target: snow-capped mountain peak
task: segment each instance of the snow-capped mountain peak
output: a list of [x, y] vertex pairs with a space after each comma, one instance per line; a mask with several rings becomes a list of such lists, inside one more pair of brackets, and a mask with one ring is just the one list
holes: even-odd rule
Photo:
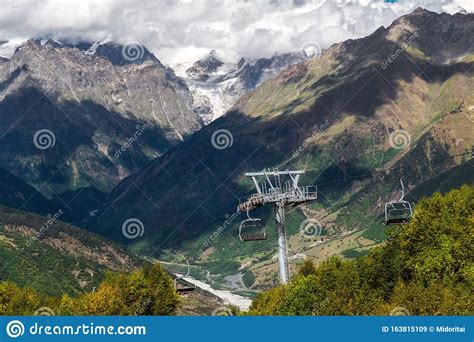
[[211, 50], [209, 54], [203, 58], [195, 62], [191, 67], [186, 70], [187, 75], [194, 80], [201, 81], [207, 81], [210, 76], [219, 72], [217, 71], [225, 64], [218, 58], [216, 50]]
[[243, 57], [236, 63], [225, 63], [220, 60], [217, 52], [213, 49], [208, 55], [192, 64], [182, 64], [174, 65], [173, 68], [176, 74], [185, 80], [193, 95], [193, 110], [198, 113], [206, 124], [211, 122], [219, 117], [229, 110], [243, 94], [254, 89], [263, 82], [268, 79], [275, 76], [288, 67], [308, 58], [307, 54], [303, 52], [277, 54], [270, 58], [262, 58], [253, 60]]

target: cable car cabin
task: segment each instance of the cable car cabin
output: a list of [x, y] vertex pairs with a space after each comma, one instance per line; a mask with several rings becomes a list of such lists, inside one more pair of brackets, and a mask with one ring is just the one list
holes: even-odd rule
[[409, 223], [413, 215], [411, 206], [409, 202], [401, 200], [403, 201], [396, 201], [390, 202], [385, 205], [385, 218], [384, 223], [385, 225], [398, 224], [405, 224]]
[[260, 241], [267, 240], [268, 236], [266, 235], [265, 226], [261, 219], [255, 218], [249, 218], [241, 222], [239, 229], [239, 236], [241, 241]]
[[401, 191], [401, 195], [400, 199], [395, 201], [391, 201], [385, 204], [385, 218], [384, 223], [385, 225], [396, 224], [405, 224], [409, 223], [413, 215], [411, 204], [403, 199], [405, 192], [404, 184], [402, 179], [400, 179]]

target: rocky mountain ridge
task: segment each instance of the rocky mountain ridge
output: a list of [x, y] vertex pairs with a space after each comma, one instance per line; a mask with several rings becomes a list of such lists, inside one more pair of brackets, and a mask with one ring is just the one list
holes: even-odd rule
[[158, 256], [168, 250], [179, 251], [193, 258], [222, 282], [226, 275], [236, 274], [257, 265], [266, 276], [275, 251], [273, 218], [270, 210], [252, 213], [266, 220], [270, 239], [260, 244], [242, 244], [237, 236], [240, 218], [222, 226], [234, 212], [239, 199], [252, 194], [252, 184], [244, 178], [244, 173], [274, 167], [281, 169], [301, 169], [307, 171], [300, 183], [318, 185], [320, 199], [309, 207], [318, 214], [306, 217], [308, 211], [292, 210], [287, 217], [289, 235], [295, 236], [295, 242], [290, 244], [296, 256], [311, 255], [316, 240], [300, 241], [298, 229], [304, 219], [316, 219], [335, 236], [361, 231], [366, 239], [383, 242], [385, 228], [382, 224], [383, 204], [399, 195], [399, 178], [404, 177], [409, 198], [414, 204], [422, 197], [438, 190], [473, 182], [469, 156], [472, 148], [473, 68], [474, 59], [473, 40], [474, 14], [439, 14], [419, 9], [397, 20], [389, 27], [379, 29], [367, 37], [335, 44], [316, 58], [299, 63], [242, 96], [232, 110], [205, 127], [140, 173], [124, 180], [108, 197], [89, 228], [115, 239], [124, 240], [114, 231], [128, 217], [138, 218], [146, 228], [143, 237], [130, 243], [144, 253]]
[[217, 52], [213, 49], [208, 55], [190, 65], [188, 64], [181, 64], [173, 66], [175, 73], [184, 80], [193, 94], [193, 110], [198, 113], [205, 123], [208, 124], [222, 115], [230, 109], [241, 96], [253, 90], [264, 81], [275, 76], [292, 65], [296, 64], [309, 58], [309, 56], [303, 51], [301, 52], [278, 54], [269, 58], [262, 58], [255, 60], [251, 60], [243, 57], [236, 63], [225, 63], [220, 60]]
[[202, 127], [202, 121], [192, 109], [192, 96], [185, 83], [174, 74], [172, 70], [163, 66], [158, 59], [142, 46], [122, 46], [109, 42], [95, 47], [95, 53], [91, 53], [91, 46], [83, 43], [76, 46], [68, 45], [52, 39], [30, 40], [17, 48], [12, 58], [0, 60], [0, 140], [4, 149], [1, 158], [3, 168], [39, 189], [45, 195], [50, 197], [58, 193], [90, 187], [103, 191], [108, 191], [125, 177], [139, 170], [152, 160]]

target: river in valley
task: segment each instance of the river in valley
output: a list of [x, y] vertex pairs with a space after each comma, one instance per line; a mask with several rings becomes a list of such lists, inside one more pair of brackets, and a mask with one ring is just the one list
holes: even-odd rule
[[218, 290], [213, 288], [208, 284], [202, 281], [196, 279], [190, 276], [185, 276], [181, 278], [199, 288], [204, 290], [220, 298], [225, 302], [237, 306], [241, 310], [245, 311], [248, 310], [251, 304], [252, 300], [227, 290]]

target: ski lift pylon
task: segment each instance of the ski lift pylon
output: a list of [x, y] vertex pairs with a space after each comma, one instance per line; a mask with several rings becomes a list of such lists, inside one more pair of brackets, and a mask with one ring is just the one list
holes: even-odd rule
[[407, 201], [404, 200], [404, 185], [402, 179], [400, 181], [402, 191], [400, 199], [395, 201], [391, 201], [385, 204], [385, 218], [384, 223], [385, 225], [398, 224], [405, 224], [409, 223], [413, 215], [411, 204]]

